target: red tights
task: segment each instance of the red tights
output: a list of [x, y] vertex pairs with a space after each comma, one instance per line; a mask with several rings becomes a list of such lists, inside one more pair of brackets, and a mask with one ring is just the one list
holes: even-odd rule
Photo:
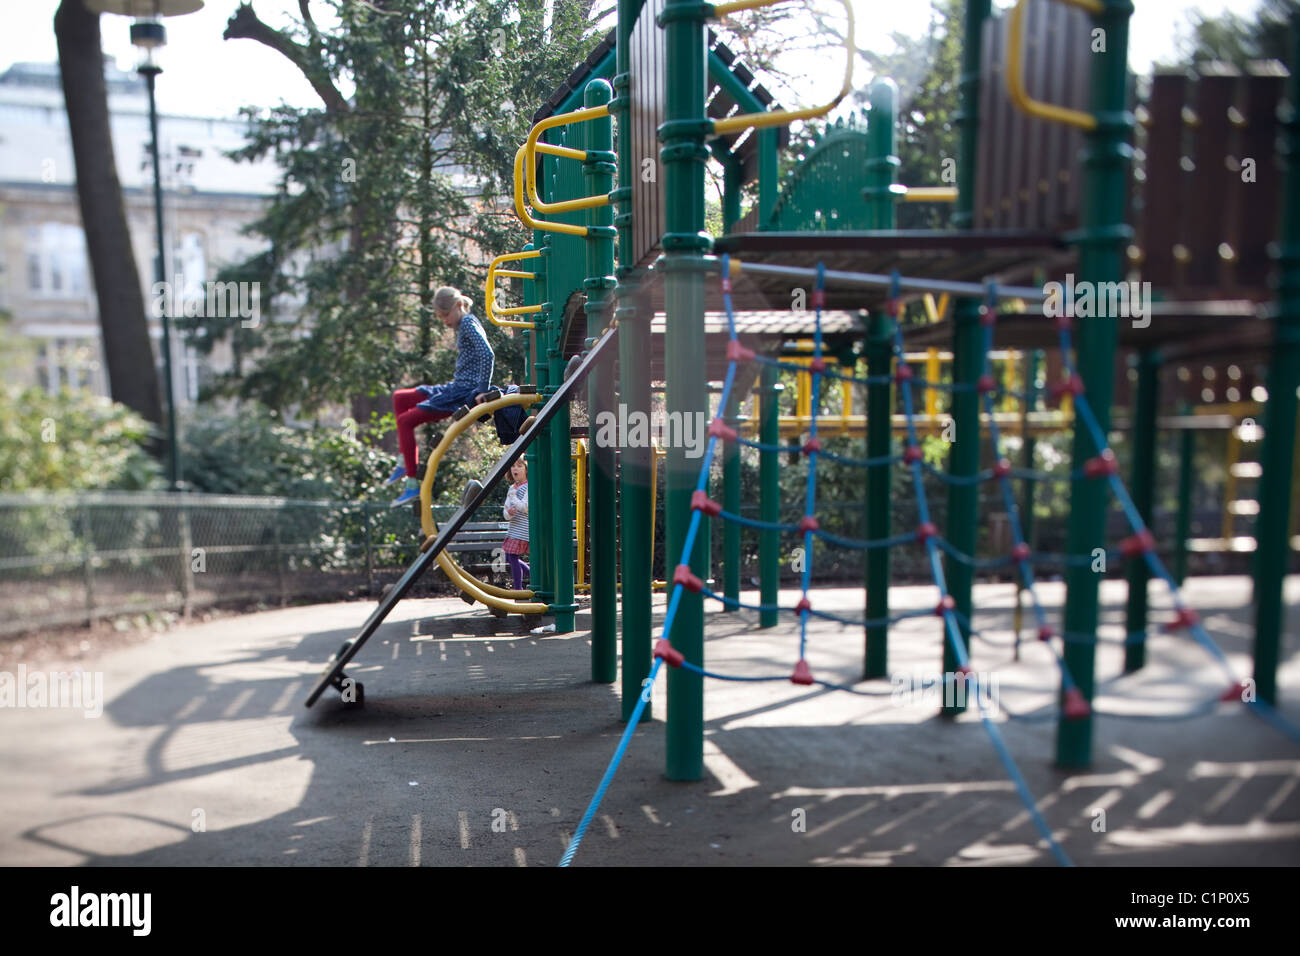
[[418, 456], [414, 430], [416, 426], [450, 417], [451, 412], [437, 412], [417, 407], [424, 396], [417, 388], [396, 390], [393, 394], [393, 403], [397, 424], [399, 448], [403, 457], [407, 478], [416, 478], [418, 464]]

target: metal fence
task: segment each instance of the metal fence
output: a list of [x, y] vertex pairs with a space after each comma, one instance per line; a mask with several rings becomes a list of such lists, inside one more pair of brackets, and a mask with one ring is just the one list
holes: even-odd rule
[[[421, 538], [408, 508], [390, 508], [387, 502], [345, 502], [192, 494], [110, 492], [31, 495], [0, 494], [0, 635], [115, 616], [170, 610], [184, 613], [220, 603], [249, 601], [340, 600], [373, 595], [400, 575], [417, 554]], [[818, 546], [813, 575], [821, 583], [862, 581], [863, 553]], [[851, 538], [863, 536], [861, 502], [827, 502], [820, 512], [826, 527]], [[891, 575], [898, 584], [928, 582], [929, 569], [922, 549], [901, 547], [891, 555]], [[746, 588], [757, 579], [758, 534], [747, 529], [742, 533], [741, 580]], [[1003, 553], [1010, 540], [991, 514], [981, 524], [979, 553]], [[1038, 521], [1037, 546], [1047, 552], [1064, 550], [1064, 522], [1059, 518]], [[1191, 555], [1192, 573], [1223, 573], [1237, 568], [1218, 555]], [[1172, 515], [1157, 516], [1157, 539], [1171, 547]], [[711, 530], [713, 568], [720, 572], [723, 546], [721, 529]], [[915, 526], [914, 506], [897, 507], [895, 529]], [[421, 584], [421, 593], [451, 593], [436, 574]], [[787, 553], [781, 561], [783, 583], [792, 584], [799, 579]], [[803, 513], [797, 503], [786, 502], [780, 518], [795, 523]], [[656, 536], [655, 572], [665, 571], [663, 533]], [[1127, 532], [1119, 515], [1111, 514], [1112, 542]], [[434, 508], [439, 523], [453, 516], [455, 506]], [[937, 498], [932, 514], [942, 528], [943, 498]], [[757, 516], [757, 505], [748, 504], [741, 511]], [[664, 527], [661, 497], [656, 526]], [[793, 546], [799, 541], [789, 534], [782, 539]]]
[[[341, 599], [375, 591], [385, 578], [414, 559], [419, 543], [408, 508], [393, 509], [385, 502], [341, 502], [190, 494], [109, 492], [48, 495], [0, 494], [0, 635], [118, 615], [166, 610], [185, 612], [220, 602], [254, 599], [282, 602], [297, 598]], [[456, 509], [435, 508], [435, 517], [445, 521]]]

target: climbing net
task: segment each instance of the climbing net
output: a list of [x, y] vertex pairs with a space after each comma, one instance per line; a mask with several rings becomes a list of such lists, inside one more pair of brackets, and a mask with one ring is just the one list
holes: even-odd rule
[[[806, 658], [809, 619], [820, 618], [861, 626], [888, 626], [908, 618], [934, 615], [943, 619], [945, 637], [958, 663], [955, 676], [977, 700], [980, 719], [1022, 803], [1057, 862], [1068, 867], [1072, 863], [1050, 830], [979, 689], [979, 675], [972, 671], [965, 634], [994, 643], [959, 611], [947, 587], [941, 555], [977, 569], [1014, 567], [1032, 605], [1039, 643], [1050, 652], [1061, 677], [1061, 706], [1039, 714], [1005, 712], [1009, 718], [1081, 720], [1093, 716], [1181, 720], [1207, 714], [1221, 702], [1240, 700], [1283, 733], [1300, 743], [1300, 731], [1265, 702], [1253, 699], [1159, 557], [1152, 534], [1120, 479], [1117, 459], [1092, 408], [1072, 354], [1072, 319], [1066, 315], [1055, 320], [1066, 377], [1052, 392], [1073, 395], [1075, 412], [1093, 443], [1095, 455], [1065, 474], [1013, 467], [1003, 453], [1003, 440], [993, 410], [996, 395], [1032, 396], [1000, 386], [993, 376], [992, 348], [999, 301], [1019, 295], [988, 282], [980, 311], [982, 371], [976, 383], [939, 384], [917, 376], [905, 360], [899, 313], [902, 276], [892, 274], [887, 311], [894, 320], [893, 352], [897, 359], [893, 374], [856, 376], [830, 369], [823, 353], [821, 314], [825, 299], [826, 270], [819, 263], [811, 301], [816, 319], [811, 362], [797, 364], [758, 354], [742, 345], [737, 335], [732, 300], [732, 271], [729, 256], [721, 257], [721, 287], [728, 321], [727, 370], [691, 504], [692, 511], [679, 562], [675, 567], [661, 634], [655, 645], [651, 672], [614, 754], [559, 864], [569, 866], [624, 756], [664, 664], [713, 679], [740, 681], [784, 681], [859, 694], [871, 692], [814, 677]], [[1095, 634], [1055, 633], [1039, 595], [1034, 566], [1089, 564], [1094, 557], [1036, 553], [1025, 538], [1012, 481], [1024, 479], [1105, 480], [1132, 531], [1106, 556], [1145, 561], [1151, 575], [1163, 581], [1171, 597], [1173, 618], [1163, 626], [1166, 632], [1185, 631], [1208, 652], [1227, 678], [1228, 690], [1184, 713], [1168, 715], [1119, 714], [1095, 710], [1072, 673], [1063, 648], [1070, 643], [1102, 643]], [[807, 459], [807, 482], [803, 515], [798, 523], [763, 521], [728, 512], [708, 495], [708, 481], [719, 438], [766, 453], [788, 453], [791, 447], [744, 439], [723, 418], [741, 363], [760, 363], [795, 372], [811, 373], [812, 416], [801, 452]], [[873, 619], [851, 618], [813, 606], [810, 594], [814, 540], [819, 538], [829, 545], [863, 551], [919, 543], [925, 550], [930, 576], [940, 595], [936, 606]], [[798, 654], [792, 673], [753, 676], [717, 673], [688, 660], [672, 644], [673, 627], [684, 590], [716, 600], [727, 607], [798, 615]], [[800, 533], [804, 551], [799, 600], [793, 607], [745, 602], [711, 591], [688, 564], [705, 516], [764, 531]], [[854, 538], [822, 530], [817, 519], [817, 464], [820, 457], [863, 468], [902, 463], [909, 470], [919, 512], [915, 531], [873, 539]], [[825, 450], [817, 434], [822, 378], [864, 385], [897, 384], [906, 417], [906, 441], [902, 453], [857, 460]], [[950, 475], [925, 462], [917, 430], [913, 389], [940, 388], [954, 392], [973, 389], [983, 401], [994, 465], [971, 476]], [[931, 518], [923, 476], [927, 472], [950, 484], [996, 482], [1008, 515], [1013, 544], [1008, 554], [983, 559], [963, 552], [942, 536]], [[1145, 632], [1120, 639], [1123, 644], [1145, 639]]]

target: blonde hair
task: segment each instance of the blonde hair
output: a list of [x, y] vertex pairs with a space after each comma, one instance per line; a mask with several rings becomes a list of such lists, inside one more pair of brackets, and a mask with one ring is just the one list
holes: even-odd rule
[[455, 304], [460, 304], [467, 314], [471, 311], [474, 302], [468, 297], [463, 295], [458, 289], [448, 286], [444, 286], [437, 289], [434, 296], [433, 306], [435, 310], [442, 312], [450, 311]]

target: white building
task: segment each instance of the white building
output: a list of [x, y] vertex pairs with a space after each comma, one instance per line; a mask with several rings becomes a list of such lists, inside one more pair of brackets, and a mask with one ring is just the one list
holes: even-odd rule
[[[89, 386], [101, 394], [108, 394], [94, 289], [80, 219], [70, 138], [57, 64], [17, 63], [0, 75], [0, 308], [14, 320], [10, 331], [33, 341], [38, 362], [26, 379], [53, 390], [64, 384]], [[265, 244], [240, 232], [260, 214], [279, 177], [274, 161], [235, 162], [223, 154], [244, 145], [247, 125], [243, 120], [159, 115], [167, 274], [182, 277], [185, 289], [193, 295], [223, 267], [257, 253]], [[106, 67], [111, 133], [128, 222], [148, 312], [153, 299], [156, 239], [147, 91], [142, 77]], [[178, 406], [192, 404], [207, 373], [230, 367], [229, 345], [221, 346], [208, 358], [200, 358], [173, 333], [174, 386]], [[151, 316], [151, 335], [161, 344], [161, 324]]]

